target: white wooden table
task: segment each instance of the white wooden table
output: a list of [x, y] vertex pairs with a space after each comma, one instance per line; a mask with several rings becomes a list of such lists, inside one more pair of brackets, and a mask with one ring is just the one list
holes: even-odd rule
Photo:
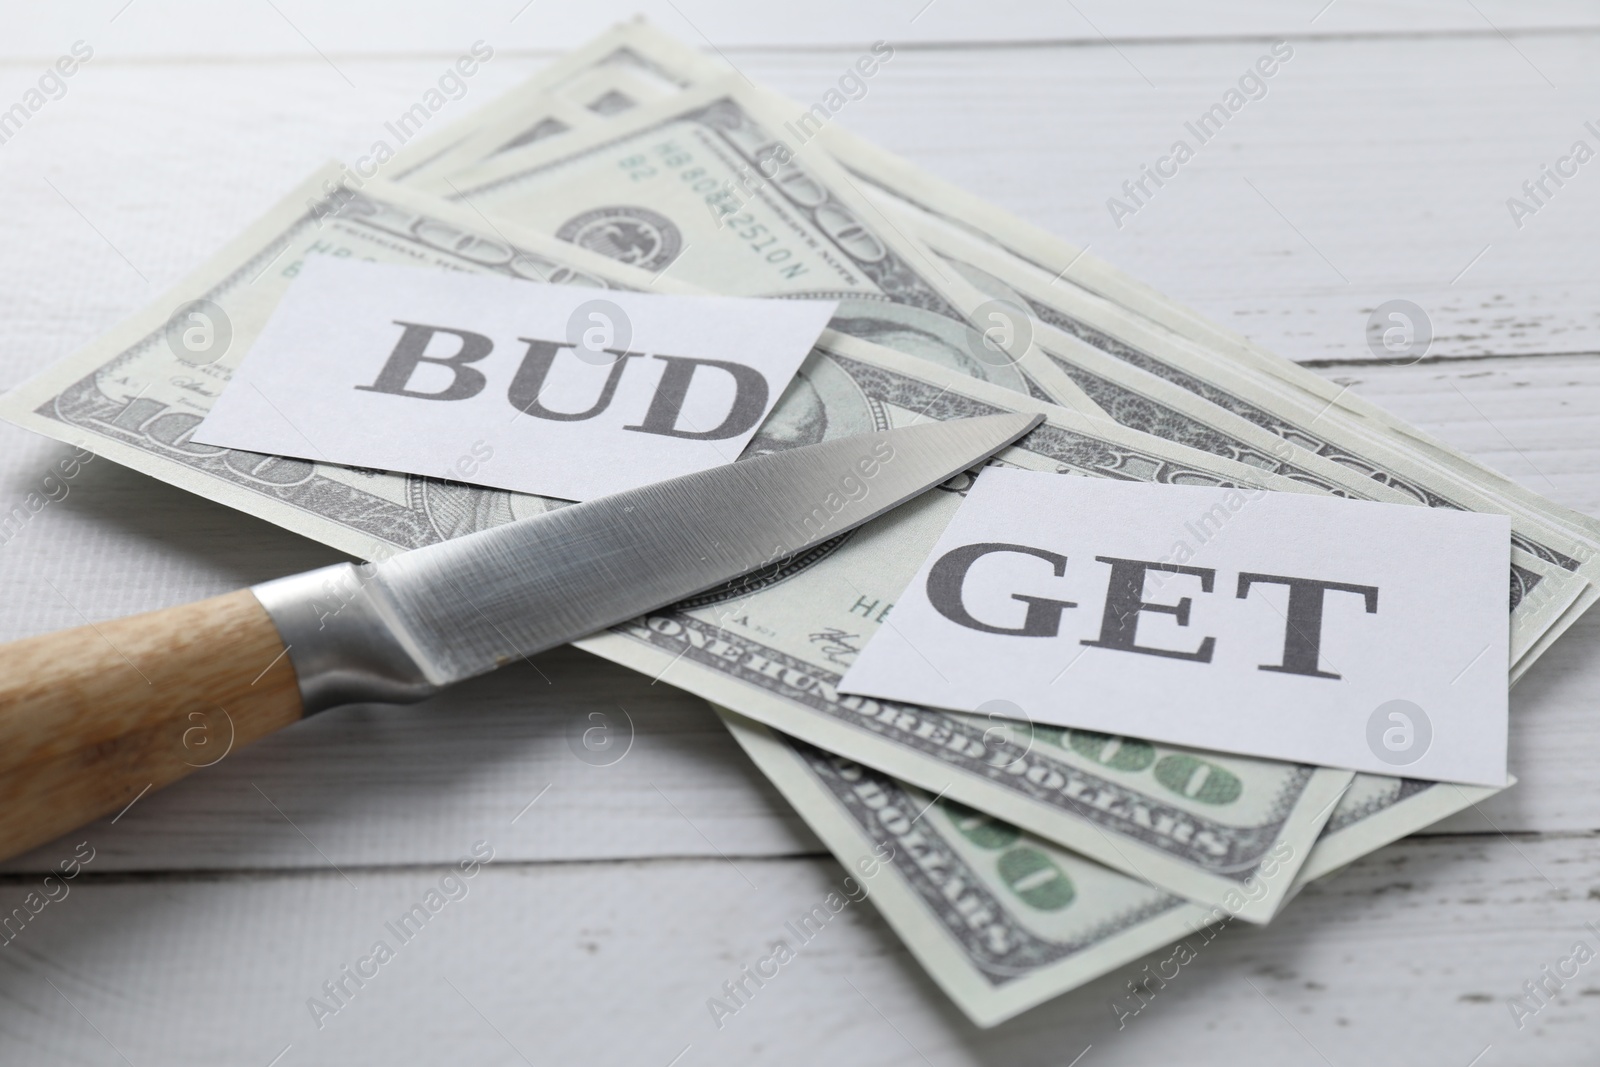
[[[1585, 1064], [1597, 1061], [1600, 959], [1520, 1029], [1506, 1003], [1600, 924], [1600, 617], [1580, 623], [1513, 693], [1512, 791], [1305, 891], [1268, 929], [1230, 928], [1119, 1033], [1110, 1007], [1135, 964], [987, 1033], [965, 1023], [871, 910], [851, 910], [720, 1031], [704, 1005], [840, 872], [697, 700], [568, 649], [410, 709], [331, 712], [2, 868], [0, 914], [8, 913], [84, 840], [96, 858], [0, 952], [0, 1063], [139, 1064], [555, 1063], [1040, 1064]], [[1588, 163], [1518, 229], [1504, 202], [1599, 120], [1600, 12], [1591, 4], [1297, 2], [1141, 5], [908, 2], [864, 12], [844, 3], [765, 9], [684, 1], [651, 6], [662, 25], [700, 44], [701, 32], [754, 79], [812, 100], [872, 39], [903, 46], [840, 122], [1070, 238], [1269, 347], [1318, 368], [1552, 499], [1600, 514], [1600, 160]], [[325, 11], [307, 2], [196, 4], [111, 0], [57, 13], [9, 3], [0, 48], [0, 109], [78, 38], [96, 55], [0, 152], [0, 388], [13, 385], [146, 303], [329, 155], [351, 156], [474, 38], [495, 45], [460, 114], [628, 9], [480, 3]], [[99, 460], [0, 549], [0, 639], [187, 601], [334, 559], [330, 550]], [[1271, 87], [1119, 231], [1104, 203], [1281, 35], [1296, 49]], [[319, 1027], [306, 1005], [479, 840], [495, 858], [435, 920]], [[1375, 364], [1363, 338], [1368, 311], [1395, 296], [1427, 308], [1438, 337], [1427, 361], [1404, 369]], [[35, 492], [62, 447], [0, 425], [0, 511]], [[603, 769], [576, 760], [566, 738], [587, 711], [623, 708], [637, 731], [628, 757]]]

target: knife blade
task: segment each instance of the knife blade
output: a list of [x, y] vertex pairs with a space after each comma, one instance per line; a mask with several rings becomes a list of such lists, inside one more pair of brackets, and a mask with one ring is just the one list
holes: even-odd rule
[[367, 564], [338, 564], [206, 601], [0, 645], [0, 848], [3, 859], [116, 809], [254, 740], [317, 711], [349, 702], [414, 702], [450, 685], [725, 583], [842, 534], [984, 461], [1038, 425], [1041, 416], [1009, 414], [910, 426], [789, 449], [555, 510]]
[[[362, 699], [404, 702], [703, 591], [854, 528], [988, 457], [1036, 425], [1034, 416], [996, 415], [858, 435], [757, 457], [586, 502], [402, 554], [362, 569], [345, 563], [253, 587], [290, 651], [307, 713]], [[341, 591], [338, 611], [330, 610], [329, 590]]]

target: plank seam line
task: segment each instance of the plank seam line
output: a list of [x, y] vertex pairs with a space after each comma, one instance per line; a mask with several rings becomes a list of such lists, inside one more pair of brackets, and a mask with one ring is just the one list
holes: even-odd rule
[[1429, 356], [1414, 362], [1391, 363], [1378, 358], [1344, 358], [1295, 361], [1299, 366], [1310, 369], [1319, 369], [1349, 367], [1362, 368], [1407, 369], [1411, 367], [1490, 360], [1533, 360], [1566, 357], [1589, 357], [1600, 356], [1600, 350], [1574, 350], [1564, 351], [1512, 353], [1493, 353]]

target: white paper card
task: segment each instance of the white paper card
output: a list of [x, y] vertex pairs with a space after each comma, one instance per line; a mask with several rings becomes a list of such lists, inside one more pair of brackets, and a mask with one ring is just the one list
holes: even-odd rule
[[835, 301], [777, 300], [647, 294], [525, 282], [493, 275], [446, 272], [316, 255], [309, 259], [193, 437], [199, 443], [449, 479], [573, 500], [588, 499], [731, 462], [738, 456], [793, 377], [837, 306]]
[[994, 712], [1048, 723], [1215, 750], [1408, 777], [1498, 786], [1506, 783], [1509, 521], [1503, 516], [1289, 493], [1144, 484], [989, 467], [980, 475], [929, 558], [840, 684], [842, 691], [959, 710]]

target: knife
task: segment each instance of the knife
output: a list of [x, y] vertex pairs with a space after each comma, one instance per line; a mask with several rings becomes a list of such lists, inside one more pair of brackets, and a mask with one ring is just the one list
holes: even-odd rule
[[345, 704], [415, 702], [453, 684], [705, 591], [852, 529], [987, 459], [1037, 426], [1043, 416], [1009, 414], [922, 424], [838, 439], [753, 458], [570, 506], [366, 564], [337, 564], [192, 604], [0, 645], [0, 858], [10, 857], [120, 808], [237, 748], [317, 711]]

